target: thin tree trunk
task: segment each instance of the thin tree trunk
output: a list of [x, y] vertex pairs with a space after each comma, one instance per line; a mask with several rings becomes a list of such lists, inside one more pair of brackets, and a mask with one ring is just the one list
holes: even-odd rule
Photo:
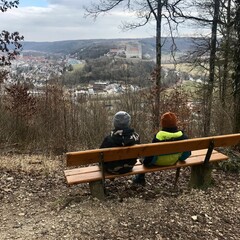
[[240, 131], [240, 5], [239, 1], [236, 1], [236, 11], [235, 22], [236, 38], [237, 36], [235, 48], [234, 63], [235, 72], [234, 77], [234, 131], [235, 133], [239, 133]]
[[212, 27], [211, 36], [211, 43], [210, 48], [211, 46], [210, 53], [210, 66], [209, 79], [207, 91], [207, 96], [208, 98], [205, 111], [204, 134], [206, 136], [208, 136], [210, 133], [211, 113], [212, 108], [213, 92], [214, 83], [215, 75], [215, 68], [216, 52], [217, 34], [217, 30], [219, 15], [219, 0], [215, 0], [214, 7], [214, 14]]
[[[220, 98], [222, 110], [225, 112], [226, 110], [226, 93], [227, 85], [229, 74], [229, 60], [230, 42], [230, 34], [231, 28], [230, 24], [231, 18], [231, 1], [233, 0], [228, 0], [227, 11], [227, 23], [225, 40], [224, 49], [224, 56], [223, 71], [223, 75], [222, 79], [221, 77], [219, 78], [223, 80], [220, 81]], [[225, 116], [223, 113], [222, 116], [220, 120], [220, 134], [224, 134], [224, 128]]]
[[154, 120], [153, 122], [154, 126], [154, 130], [158, 129], [159, 128], [159, 124], [160, 106], [160, 98], [161, 80], [161, 37], [161, 32], [162, 14], [162, 2], [159, 0], [158, 3], [157, 10], [156, 29], [156, 82], [155, 101], [154, 116]]

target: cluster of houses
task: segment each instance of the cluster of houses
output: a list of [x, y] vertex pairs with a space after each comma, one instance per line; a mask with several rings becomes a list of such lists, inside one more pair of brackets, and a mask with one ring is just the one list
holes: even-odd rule
[[13, 62], [12, 60], [10, 75], [8, 79], [8, 83], [10, 83], [16, 81], [16, 78], [25, 82], [31, 83], [36, 88], [44, 86], [44, 84], [54, 76], [55, 77], [61, 76], [66, 66], [66, 64], [65, 60], [61, 59], [52, 59], [42, 56], [18, 56]]
[[134, 86], [130, 84], [128, 85], [116, 83], [103, 82], [99, 81], [98, 82], [94, 82], [84, 87], [78, 87], [73, 89], [69, 89], [68, 92], [71, 96], [73, 100], [78, 101], [76, 100], [82, 99], [86, 97], [90, 97], [99, 96], [104, 97], [115, 96], [122, 93], [131, 91], [132, 92], [139, 90], [139, 86]]
[[[43, 88], [50, 79], [60, 76], [67, 70], [68, 66], [73, 66], [77, 64], [85, 64], [85, 60], [79, 60], [72, 56], [64, 57], [59, 56], [55, 58], [47, 56], [19, 56], [12, 62], [11, 69], [11, 73], [7, 84], [16, 82], [16, 76], [18, 79], [20, 78], [25, 82], [32, 84], [32, 88], [31, 93], [35, 95], [39, 94], [43, 94]], [[71, 95], [75, 99], [82, 98], [88, 96], [94, 96], [98, 95], [105, 96], [114, 95], [123, 93], [127, 91], [134, 91], [139, 90], [139, 86], [128, 85], [125, 83], [115, 83], [103, 82], [99, 81], [97, 82], [93, 82], [87, 85], [82, 86], [80, 85], [73, 88], [65, 89], [65, 91]], [[142, 59], [142, 45], [138, 42], [129, 42], [126, 44], [125, 42], [121, 47], [114, 49], [110, 49], [106, 55], [110, 57], [116, 56], [131, 59]], [[167, 78], [168, 73], [166, 69], [165, 74], [165, 78]]]
[[[12, 62], [11, 68], [10, 75], [6, 84], [16, 83], [16, 79], [25, 82], [33, 84], [30, 90], [29, 90], [32, 95], [38, 96], [44, 94], [44, 90], [43, 89], [49, 79], [50, 81], [52, 77], [61, 76], [65, 68], [69, 65], [80, 64], [84, 64], [84, 62], [73, 58], [57, 59], [51, 59], [44, 57], [20, 56]], [[100, 81], [96, 82], [91, 82], [90, 84], [83, 86], [80, 85], [76, 87], [72, 88], [65, 88], [66, 94], [70, 94], [75, 100], [88, 96], [94, 96], [99, 95], [103, 96], [119, 94], [128, 91], [134, 91], [138, 89], [137, 86], [115, 83], [103, 82]]]

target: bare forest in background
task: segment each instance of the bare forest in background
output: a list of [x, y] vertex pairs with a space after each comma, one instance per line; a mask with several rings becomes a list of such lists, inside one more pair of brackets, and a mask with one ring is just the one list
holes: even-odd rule
[[[82, 69], [86, 72], [81, 76], [82, 71], [71, 75], [71, 81], [68, 74], [64, 75], [62, 79], [56, 77], [51, 81], [47, 81], [40, 94], [32, 95], [26, 82], [19, 81], [17, 77], [10, 85], [3, 85], [7, 81], [8, 73], [4, 67], [10, 65], [23, 48], [20, 42], [24, 39], [18, 32], [10, 33], [4, 29], [0, 34], [0, 49], [3, 54], [0, 59], [0, 149], [17, 149], [22, 151], [61, 154], [67, 151], [94, 148], [98, 148], [103, 138], [112, 129], [112, 118], [116, 111], [123, 110], [129, 112], [132, 117], [132, 126], [140, 134], [142, 143], [150, 142], [159, 124], [159, 116], [166, 111], [173, 111], [178, 115], [180, 128], [184, 130], [189, 137], [197, 137], [240, 132], [240, 53], [240, 5], [238, 0], [222, 0], [202, 1], [198, 0], [186, 1], [136, 1], [109, 0], [100, 2], [104, 4], [99, 8], [95, 3], [87, 12], [95, 17], [123, 3], [131, 11], [133, 6], [143, 22], [124, 26], [129, 28], [140, 27], [152, 20], [156, 21], [156, 51], [155, 70], [147, 76], [144, 69], [151, 69], [151, 64], [119, 68], [124, 65], [120, 62], [115, 62], [116, 66], [106, 62], [103, 66], [104, 71], [100, 69], [97, 60], [88, 61], [88, 68]], [[190, 88], [181, 83], [185, 79], [180, 76], [179, 82], [174, 81], [165, 86], [162, 56], [162, 38], [161, 31], [162, 17], [167, 18], [169, 25], [169, 32], [173, 41], [170, 51], [173, 57], [177, 50], [172, 30], [183, 22], [189, 21], [198, 28], [208, 28], [211, 32], [206, 36], [201, 38], [201, 42], [197, 42], [193, 51], [188, 53], [181, 59], [181, 63], [191, 63], [192, 69], [198, 69], [202, 83]], [[123, 82], [131, 79], [131, 83], [137, 83], [141, 88], [135, 91], [128, 91], [114, 96], [104, 97], [97, 95], [87, 97], [75, 98], [66, 88], [66, 82], [81, 82], [88, 83], [91, 77], [107, 77], [106, 65], [114, 71], [108, 78], [118, 79], [122, 73]], [[2, 13], [18, 5], [20, 1], [0, 1]], [[190, 9], [197, 10], [199, 16], [189, 15]], [[143, 79], [147, 79], [150, 83], [141, 85]], [[163, 9], [167, 10], [168, 15], [162, 14]], [[125, 75], [130, 73], [132, 68], [135, 75]], [[175, 68], [177, 68], [178, 61], [174, 61]], [[132, 5], [133, 1], [138, 5]]]
[[[126, 92], [118, 95], [106, 97], [95, 95], [87, 97], [83, 96], [76, 99], [71, 93], [64, 91], [65, 87], [59, 80], [54, 83], [47, 85], [41, 94], [34, 96], [29, 93], [28, 87], [21, 83], [17, 83], [6, 89], [6, 94], [1, 96], [0, 103], [0, 123], [1, 127], [0, 132], [0, 146], [6, 150], [16, 150], [27, 153], [61, 154], [67, 151], [85, 149], [98, 148], [104, 137], [113, 128], [112, 121], [113, 115], [118, 111], [123, 110], [129, 112], [132, 117], [132, 126], [140, 135], [142, 144], [150, 142], [155, 132], [152, 129], [154, 102], [154, 97], [153, 89], [147, 88], [141, 90]], [[161, 114], [167, 111], [172, 111], [176, 113], [179, 119], [179, 128], [184, 130], [189, 137], [198, 137], [203, 136], [203, 125], [204, 121], [203, 100], [204, 89], [201, 84], [191, 90], [181, 85], [176, 85], [161, 91]], [[223, 111], [216, 93], [216, 97], [213, 103], [213, 110], [211, 130], [211, 134], [216, 135], [222, 133], [231, 133], [233, 121], [233, 105], [231, 99], [227, 101], [229, 112]], [[221, 120], [223, 116], [228, 120], [222, 124]]]

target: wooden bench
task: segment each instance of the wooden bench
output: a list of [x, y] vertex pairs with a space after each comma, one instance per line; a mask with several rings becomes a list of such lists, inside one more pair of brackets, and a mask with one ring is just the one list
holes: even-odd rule
[[[240, 134], [231, 134], [229, 135], [225, 135], [191, 139], [179, 141], [143, 144], [140, 144], [129, 147], [121, 147], [97, 149], [74, 152], [68, 152], [66, 155], [66, 164], [69, 169], [65, 170], [64, 173], [68, 184], [71, 185], [83, 183], [89, 183], [91, 194], [100, 199], [104, 199], [104, 187], [105, 179], [110, 179], [142, 173], [146, 173], [173, 169], [177, 169], [175, 183], [176, 183], [180, 172], [180, 168], [190, 166], [191, 168], [190, 186], [196, 188], [207, 188], [211, 183], [211, 163], [227, 160], [229, 157], [215, 150], [216, 147], [223, 147], [237, 145], [240, 143]], [[178, 162], [174, 165], [168, 166], [155, 166], [146, 168], [138, 161], [131, 172], [119, 175], [112, 174], [102, 171], [102, 166], [104, 162], [120, 160], [130, 158], [138, 158], [155, 155], [174, 153], [186, 151], [192, 151], [192, 155], [184, 162]]]

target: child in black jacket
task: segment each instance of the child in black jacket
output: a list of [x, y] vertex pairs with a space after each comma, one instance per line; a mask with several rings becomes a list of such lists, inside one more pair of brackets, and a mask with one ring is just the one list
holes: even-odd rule
[[[131, 146], [135, 144], [139, 144], [140, 143], [140, 139], [138, 134], [133, 130], [135, 129], [130, 128], [131, 117], [128, 113], [123, 111], [118, 111], [115, 115], [113, 120], [114, 128], [111, 132], [103, 141], [100, 147], [101, 148], [119, 147], [122, 146]], [[135, 165], [137, 161], [134, 157], [134, 159], [127, 159], [116, 161], [108, 162], [104, 163], [104, 167], [106, 171], [111, 173], [118, 174], [123, 174], [131, 171], [134, 165]]]

